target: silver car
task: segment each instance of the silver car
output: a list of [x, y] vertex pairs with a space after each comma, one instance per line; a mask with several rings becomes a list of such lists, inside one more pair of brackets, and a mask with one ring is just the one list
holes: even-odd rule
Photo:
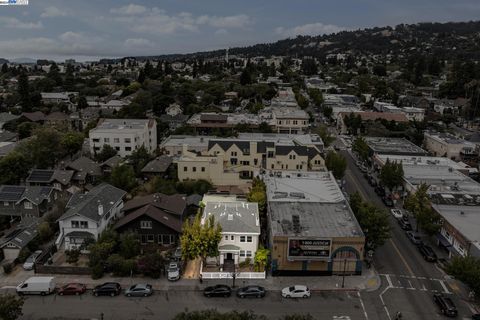
[[176, 281], [180, 279], [180, 268], [177, 262], [170, 262], [168, 269], [167, 277], [169, 281]]
[[149, 296], [153, 294], [153, 287], [149, 284], [136, 284], [132, 286], [125, 290], [125, 295], [129, 297], [145, 297]]
[[285, 298], [309, 298], [311, 295], [310, 291], [308, 287], [303, 285], [295, 285], [293, 286], [287, 287], [283, 289], [282, 290], [282, 296]]
[[29, 256], [26, 260], [23, 265], [24, 270], [33, 270], [35, 262], [42, 253], [42, 250], [37, 250]]

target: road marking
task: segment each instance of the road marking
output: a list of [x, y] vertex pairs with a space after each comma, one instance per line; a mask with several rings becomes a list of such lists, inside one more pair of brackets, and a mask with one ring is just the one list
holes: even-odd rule
[[419, 290], [423, 291], [427, 291], [427, 289], [425, 285], [425, 284], [422, 283], [422, 288]]
[[336, 320], [351, 320], [350, 316], [333, 316], [333, 318], [331, 319]]
[[437, 280], [441, 285], [444, 291], [444, 293], [448, 294], [452, 294], [448, 289], [445, 284], [443, 280]]
[[[369, 320], [368, 315], [365, 308], [364, 304], [359, 291], [357, 291], [357, 294], [361, 304], [365, 317], [366, 320]], [[348, 319], [350, 319], [349, 317]]]
[[385, 275], [386, 279], [387, 279], [388, 285], [389, 287], [393, 287], [393, 284], [391, 280], [390, 275]]
[[3, 286], [5, 287], [1, 287], [0, 289], [16, 289], [16, 286]]
[[407, 280], [409, 285], [411, 286], [405, 289], [412, 290], [416, 290], [413, 286], [410, 280]]
[[412, 270], [401, 253], [396, 245], [391, 238], [390, 241], [394, 248], [397, 253], [407, 269], [411, 276], [414, 276], [414, 274]]
[[387, 316], [389, 320], [391, 320], [391, 317], [388, 309], [384, 301], [383, 296], [388, 289], [391, 289], [388, 287], [386, 287], [379, 296], [379, 297], [381, 301]]
[[346, 175], [350, 177], [350, 179], [356, 187], [357, 190], [365, 201], [370, 199], [369, 198], [369, 197], [365, 195], [365, 194], [360, 186], [356, 180], [351, 173], [351, 172], [350, 168], [349, 170], [346, 170]]

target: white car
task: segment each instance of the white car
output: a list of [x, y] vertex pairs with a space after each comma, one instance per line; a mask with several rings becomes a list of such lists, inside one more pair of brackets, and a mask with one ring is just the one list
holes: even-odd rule
[[170, 262], [167, 274], [167, 279], [170, 281], [176, 281], [180, 279], [180, 268], [177, 262]]
[[282, 296], [285, 298], [309, 298], [311, 295], [310, 291], [308, 287], [303, 285], [296, 285], [288, 287], [282, 289]]
[[23, 265], [24, 270], [33, 270], [34, 266], [35, 263], [38, 257], [42, 254], [42, 250], [37, 250], [28, 257], [25, 261]]
[[403, 213], [402, 210], [398, 209], [391, 209], [390, 211], [393, 217], [397, 219], [401, 219], [403, 217]]

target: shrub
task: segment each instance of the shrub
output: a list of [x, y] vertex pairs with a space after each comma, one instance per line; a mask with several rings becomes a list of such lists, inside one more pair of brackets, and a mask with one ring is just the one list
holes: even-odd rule
[[251, 258], [246, 258], [244, 261], [239, 263], [239, 266], [243, 268], [243, 267], [247, 267], [251, 265]]
[[70, 264], [75, 264], [78, 262], [80, 254], [80, 250], [76, 249], [71, 249], [73, 250], [66, 250], [65, 253], [67, 257], [66, 262]]
[[3, 267], [5, 275], [6, 274], [10, 274], [13, 270], [13, 264], [11, 263], [6, 263]]
[[98, 265], [94, 265], [91, 269], [92, 275], [92, 279], [99, 279], [103, 277], [104, 273], [104, 269], [102, 265], [100, 264], [96, 264]]
[[19, 263], [24, 263], [26, 259], [30, 256], [32, 252], [26, 247], [20, 251], [20, 252], [16, 260]]

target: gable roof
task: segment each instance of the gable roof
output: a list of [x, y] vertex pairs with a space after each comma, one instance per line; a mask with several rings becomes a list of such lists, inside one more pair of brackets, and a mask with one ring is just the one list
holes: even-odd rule
[[205, 219], [213, 215], [216, 223], [217, 221], [220, 225], [223, 233], [224, 232], [256, 233], [260, 234], [258, 203], [238, 201], [232, 202], [224, 202], [208, 201], [204, 209], [204, 214], [202, 219]]
[[38, 205], [49, 198], [53, 188], [44, 186], [26, 186], [6, 185], [2, 185], [0, 188], [0, 201], [9, 202], [14, 202], [18, 203], [24, 200], [28, 200], [36, 205]]
[[[109, 212], [115, 204], [122, 200], [126, 193], [125, 191], [108, 184], [104, 183], [93, 188], [92, 190], [85, 194], [74, 194], [70, 199], [66, 207], [68, 210], [57, 220], [63, 220], [75, 215], [79, 215], [97, 222], [101, 220], [105, 214]], [[99, 215], [99, 206], [103, 205], [103, 214]]]
[[147, 164], [141, 171], [143, 173], [162, 173], [166, 171], [171, 164], [172, 162], [172, 157], [166, 156], [165, 154], [154, 159], [148, 163]]
[[147, 216], [158, 222], [179, 233], [182, 231], [182, 218], [173, 214], [164, 211], [152, 205], [147, 205], [130, 213], [122, 218], [114, 225], [114, 229], [117, 229], [143, 216]]
[[60, 182], [63, 186], [69, 184], [73, 176], [74, 172], [73, 170], [51, 170], [33, 169], [30, 173], [26, 180], [27, 182], [34, 183], [51, 183], [55, 181]]
[[118, 165], [124, 159], [118, 155], [114, 155], [114, 156], [108, 159], [101, 164], [101, 166], [106, 166], [112, 168]]
[[182, 215], [185, 210], [186, 206], [186, 200], [184, 195], [174, 194], [176, 195], [167, 195], [159, 193], [156, 193], [141, 197], [137, 197], [125, 203], [123, 210], [126, 212], [129, 212], [148, 205], [152, 205], [162, 210], [173, 213], [177, 215]]
[[22, 116], [29, 120], [33, 122], [38, 122], [45, 121], [45, 114], [39, 111], [35, 111], [37, 112], [32, 112], [28, 113], [24, 112], [20, 115]]
[[233, 145], [235, 145], [243, 152], [245, 149], [248, 153], [250, 150], [250, 142], [248, 141], [228, 140], [215, 140], [211, 139], [208, 143], [208, 151], [216, 145], [220, 145], [218, 146], [223, 149], [222, 150], [226, 151]]
[[101, 176], [102, 174], [100, 166], [95, 162], [89, 158], [85, 157], [81, 157], [67, 165], [67, 168], [70, 168], [76, 171], [75, 176], [78, 179], [83, 177], [87, 174], [89, 174], [93, 176]]
[[1, 112], [0, 115], [0, 122], [6, 123], [17, 119], [21, 117], [20, 116], [11, 114], [12, 113], [5, 112]]
[[19, 249], [21, 249], [28, 245], [36, 236], [38, 232], [37, 228], [41, 220], [37, 218], [30, 218], [24, 217], [21, 222], [16, 229], [4, 236], [0, 241], [0, 248], [3, 248], [9, 244], [13, 245]]
[[308, 148], [303, 146], [281, 146], [281, 145], [275, 147], [276, 153], [278, 155], [287, 155], [292, 151], [294, 151], [297, 155], [302, 156], [307, 156], [308, 154]]
[[48, 115], [47, 115], [45, 119], [51, 121], [59, 121], [68, 120], [69, 118], [69, 116], [62, 112], [53, 112]]

